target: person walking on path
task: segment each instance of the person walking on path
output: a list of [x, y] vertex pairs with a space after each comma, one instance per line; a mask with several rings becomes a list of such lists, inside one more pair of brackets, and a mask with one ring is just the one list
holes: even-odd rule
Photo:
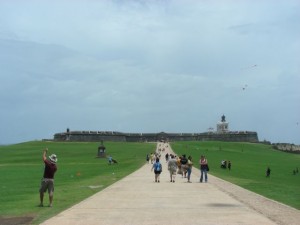
[[201, 173], [200, 180], [200, 182], [203, 182], [203, 174], [204, 176], [205, 182], [209, 181], [208, 180], [207, 173], [208, 163], [206, 157], [203, 155], [202, 154], [199, 161]]
[[156, 157], [154, 153], [151, 153], [150, 160], [151, 158], [151, 164], [153, 164], [155, 160]]
[[170, 155], [169, 157], [169, 153], [166, 153], [165, 157], [166, 161], [167, 162], [168, 162]]
[[156, 158], [156, 161], [153, 165], [151, 171], [154, 169], [155, 178], [155, 182], [160, 182], [160, 174], [162, 171], [162, 166], [160, 162], [159, 163], [159, 158]]
[[54, 186], [54, 175], [57, 170], [57, 165], [56, 167], [57, 160], [57, 156], [54, 154], [50, 155], [48, 160], [47, 157], [48, 148], [45, 148], [43, 154], [43, 158], [42, 156], [45, 166], [44, 171], [43, 178], [41, 182], [40, 191], [39, 189], [40, 195], [40, 207], [43, 207], [44, 194], [48, 189], [49, 199], [49, 207], [52, 207], [53, 202]]
[[177, 169], [177, 160], [176, 160], [174, 155], [172, 154], [171, 153], [171, 158], [168, 162], [168, 169], [170, 173], [170, 182], [173, 182], [174, 184], [176, 175]]
[[185, 179], [186, 178], [187, 170], [187, 165], [188, 159], [187, 159], [185, 154], [183, 155], [182, 156], [182, 157], [180, 161], [182, 173], [182, 177], [183, 175]]
[[193, 165], [192, 158], [191, 156], [188, 157], [187, 168], [187, 175], [188, 183], [191, 183], [190, 178], [192, 170]]

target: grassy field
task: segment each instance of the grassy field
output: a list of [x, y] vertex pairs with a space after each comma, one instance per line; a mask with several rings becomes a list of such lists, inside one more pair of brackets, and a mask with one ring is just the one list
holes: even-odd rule
[[[186, 154], [187, 156], [191, 155], [194, 160], [194, 164], [197, 168], [199, 160], [201, 154], [205, 155], [208, 160], [210, 168], [210, 174], [214, 175], [235, 184], [257, 193], [291, 206], [300, 210], [300, 173], [293, 175], [293, 171], [297, 166], [300, 170], [300, 154], [296, 154], [286, 153], [274, 150], [269, 145], [245, 143], [213, 142], [177, 142], [170, 145], [177, 154]], [[232, 163], [232, 167], [231, 171], [222, 169], [220, 167], [221, 160], [230, 160]], [[271, 168], [271, 174], [270, 178], [266, 178], [265, 173], [268, 166]]]
[[[30, 142], [19, 144], [0, 147], [0, 179], [1, 183], [0, 190], [0, 217], [25, 216], [34, 217], [33, 224], [37, 224], [82, 200], [105, 188], [118, 180], [140, 168], [146, 161], [146, 154], [154, 151], [156, 145], [152, 144], [108, 142], [104, 143], [108, 154], [112, 155], [119, 163], [112, 165], [108, 165], [107, 160], [96, 158], [99, 143], [70, 143], [48, 142]], [[44, 166], [42, 159], [42, 154], [45, 147], [49, 148], [49, 155], [54, 152], [58, 157], [58, 170], [55, 177], [55, 184], [54, 207], [37, 207], [39, 203], [39, 188], [41, 179], [43, 174]], [[44, 205], [48, 205], [48, 195], [45, 195]]]
[[[98, 143], [31, 142], [18, 144], [0, 147], [0, 217], [11, 217], [26, 216], [34, 218], [33, 224], [37, 224], [103, 189], [139, 168], [144, 164], [146, 154], [154, 151], [156, 145], [152, 143], [130, 143], [108, 142], [104, 143], [107, 149], [107, 154], [111, 154], [120, 164], [108, 165], [107, 160], [96, 158]], [[293, 175], [292, 170], [300, 166], [300, 155], [285, 153], [274, 150], [268, 145], [245, 143], [211, 142], [176, 142], [171, 144], [173, 149], [178, 155], [182, 154], [191, 155], [194, 160], [194, 165], [197, 166], [200, 155], [203, 154], [207, 156], [210, 168], [209, 173], [267, 197], [285, 203], [300, 210], [300, 174]], [[55, 177], [55, 184], [54, 207], [37, 207], [39, 203], [39, 195], [38, 191], [44, 167], [42, 160], [42, 154], [45, 147], [49, 147], [49, 154], [54, 153], [58, 154], [58, 170]], [[232, 164], [232, 171], [220, 169], [220, 160], [230, 160]], [[265, 172], [268, 165], [271, 169], [271, 178], [265, 178]], [[45, 199], [45, 206], [49, 202], [46, 194]]]

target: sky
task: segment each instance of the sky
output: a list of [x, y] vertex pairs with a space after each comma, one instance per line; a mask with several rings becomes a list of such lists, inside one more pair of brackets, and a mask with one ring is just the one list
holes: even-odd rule
[[0, 144], [8, 144], [52, 138], [55, 133], [65, 132], [68, 127], [72, 131], [110, 131], [147, 133], [158, 132], [198, 133], [205, 132], [210, 128], [215, 128], [224, 113], [230, 131], [256, 131], [260, 141], [300, 144], [300, 0], [224, 0], [220, 1], [212, 0], [126, 0], [88, 0], [47, 0], [43, 1], [25, 0], [0, 0]]

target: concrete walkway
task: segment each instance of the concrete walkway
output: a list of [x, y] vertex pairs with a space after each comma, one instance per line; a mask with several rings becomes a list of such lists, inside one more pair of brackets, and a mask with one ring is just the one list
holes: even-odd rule
[[[272, 215], [268, 217], [262, 214], [249, 205], [237, 199], [235, 196], [223, 191], [219, 179], [209, 175], [208, 179], [208, 183], [199, 183], [199, 171], [194, 167], [191, 177], [192, 183], [187, 183], [186, 179], [181, 177], [181, 175], [177, 175], [175, 183], [170, 183], [169, 173], [163, 155], [161, 159], [163, 167], [163, 171], [160, 178], [160, 183], [154, 183], [154, 174], [151, 170], [152, 164], [147, 164], [135, 172], [105, 189], [43, 223], [43, 225], [140, 225], [170, 224], [175, 225], [179, 224], [192, 225], [201, 224], [222, 225], [261, 224], [265, 225], [284, 224], [273, 219], [271, 221]], [[298, 216], [295, 221], [295, 224], [300, 224], [299, 210], [295, 210], [295, 214], [289, 216]], [[170, 148], [166, 147], [164, 154], [172, 152]]]

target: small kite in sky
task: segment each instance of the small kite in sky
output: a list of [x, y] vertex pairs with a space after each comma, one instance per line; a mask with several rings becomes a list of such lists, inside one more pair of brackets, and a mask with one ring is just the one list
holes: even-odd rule
[[241, 89], [245, 90], [248, 86], [247, 84]]
[[242, 70], [251, 69], [259, 66], [256, 64], [254, 64], [254, 65], [242, 68]]

